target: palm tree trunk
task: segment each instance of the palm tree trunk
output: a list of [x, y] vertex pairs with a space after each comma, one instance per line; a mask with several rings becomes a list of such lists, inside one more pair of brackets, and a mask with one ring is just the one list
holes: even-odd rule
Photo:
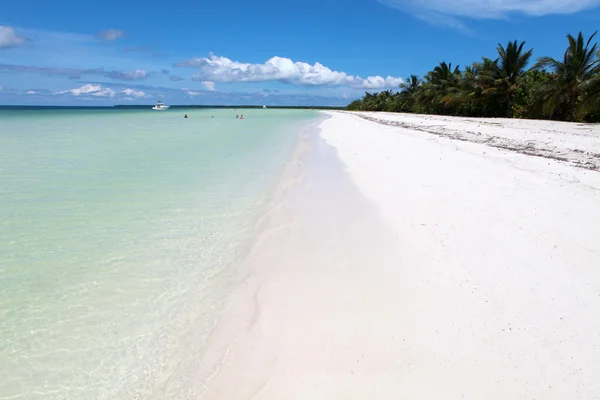
[[570, 97], [569, 102], [568, 108], [569, 112], [569, 117], [570, 121], [575, 121], [575, 112], [578, 95], [576, 92], [575, 94]]

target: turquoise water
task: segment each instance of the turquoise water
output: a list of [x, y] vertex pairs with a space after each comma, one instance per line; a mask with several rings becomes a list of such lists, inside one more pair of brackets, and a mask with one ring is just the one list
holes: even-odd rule
[[[170, 110], [165, 112], [104, 110], [41, 110], [33, 111], [0, 111], [0, 399], [98, 399], [193, 398], [194, 385], [203, 383], [194, 373], [195, 362], [202, 354], [204, 340], [209, 333], [251, 238], [255, 222], [296, 146], [300, 128], [319, 117], [315, 112], [290, 110]], [[235, 119], [235, 113], [244, 113], [245, 120]]]

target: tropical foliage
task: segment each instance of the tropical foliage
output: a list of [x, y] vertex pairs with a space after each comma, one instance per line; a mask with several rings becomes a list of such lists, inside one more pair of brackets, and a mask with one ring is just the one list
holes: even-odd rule
[[351, 110], [404, 112], [483, 117], [507, 117], [599, 122], [600, 118], [600, 51], [594, 41], [596, 32], [586, 40], [581, 32], [577, 36], [567, 35], [568, 43], [563, 58], [558, 60], [548, 57], [541, 57], [528, 69], [533, 57], [533, 49], [525, 49], [526, 42], [511, 41], [505, 46], [498, 44], [497, 57], [493, 59], [485, 57], [461, 70], [458, 66], [453, 67], [451, 63], [442, 62], [421, 78], [413, 74], [400, 85], [399, 91], [389, 90], [377, 93], [366, 93], [363, 98], [352, 102], [346, 109]]

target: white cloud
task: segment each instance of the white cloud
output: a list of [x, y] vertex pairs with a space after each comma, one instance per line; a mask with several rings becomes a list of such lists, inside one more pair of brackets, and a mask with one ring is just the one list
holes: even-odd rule
[[21, 36], [16, 32], [14, 28], [8, 26], [4, 26], [0, 25], [0, 49], [14, 47], [25, 44], [28, 40], [26, 38]]
[[465, 28], [460, 18], [489, 19], [501, 19], [512, 13], [518, 13], [533, 16], [540, 16], [554, 14], [569, 14], [588, 9], [600, 4], [600, 0], [456, 0], [452, 1], [448, 0], [376, 0], [384, 4], [412, 14], [427, 21], [438, 24], [459, 28]]
[[56, 93], [57, 94], [61, 94], [70, 93], [76, 96], [79, 96], [85, 94], [92, 96], [101, 97], [114, 97], [116, 93], [115, 91], [109, 88], [105, 88], [100, 85], [87, 84], [80, 87]]
[[195, 91], [187, 91], [187, 94], [191, 96], [196, 96], [201, 94], [201, 92]]
[[205, 81], [200, 83], [205, 86], [205, 88], [210, 91], [215, 91], [215, 86], [214, 88], [215, 83], [210, 81]]
[[99, 33], [98, 36], [103, 39], [109, 41], [113, 41], [123, 37], [125, 33], [121, 30], [117, 29], [109, 29]]
[[137, 91], [133, 89], [129, 88], [126, 89], [121, 92], [127, 96], [141, 98], [146, 96], [146, 93], [143, 91]]
[[26, 92], [26, 94], [31, 95], [35, 95], [36, 93], [35, 91], [31, 90], [30, 90]]
[[404, 81], [398, 77], [389, 77], [374, 76], [363, 78], [332, 70], [318, 62], [313, 65], [302, 62], [295, 62], [288, 58], [274, 57], [262, 64], [252, 64], [233, 61], [225, 57], [217, 56], [211, 53], [209, 58], [196, 58], [174, 64], [175, 67], [183, 67], [198, 68], [199, 72], [193, 75], [192, 80], [204, 82], [256, 82], [277, 81], [285, 83], [307, 86], [347, 86], [358, 89], [370, 89], [393, 88], [397, 87]]

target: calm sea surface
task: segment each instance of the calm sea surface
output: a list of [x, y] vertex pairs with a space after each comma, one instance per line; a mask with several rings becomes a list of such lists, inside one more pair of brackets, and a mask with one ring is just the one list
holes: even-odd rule
[[[320, 117], [316, 112], [292, 110], [172, 110], [161, 112], [143, 110], [0, 110], [0, 399], [192, 399], [196, 393], [194, 367], [203, 350], [203, 345], [251, 240], [256, 220], [296, 147], [300, 129]], [[234, 115], [244, 113], [245, 120], [237, 120]]]

